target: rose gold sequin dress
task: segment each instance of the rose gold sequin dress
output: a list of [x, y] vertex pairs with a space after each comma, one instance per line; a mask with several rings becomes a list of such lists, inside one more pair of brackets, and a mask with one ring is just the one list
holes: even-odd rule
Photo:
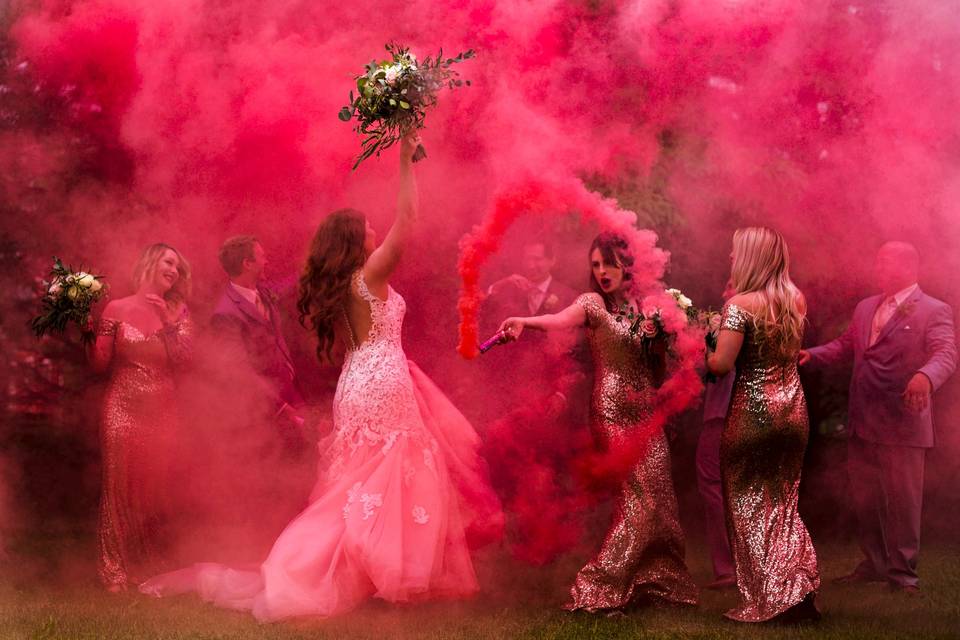
[[185, 318], [175, 325], [145, 337], [134, 325], [104, 317], [98, 334], [114, 336], [110, 378], [105, 392], [101, 431], [102, 463], [102, 482], [98, 530], [99, 574], [104, 585], [122, 587], [157, 573], [160, 568], [164, 495], [167, 484], [165, 459], [169, 449], [166, 444], [176, 424], [174, 366], [189, 358], [191, 323]]
[[[697, 589], [684, 562], [684, 538], [678, 519], [678, 508], [671, 477], [669, 448], [662, 429], [653, 437], [625, 483], [614, 510], [613, 522], [597, 555], [580, 570], [571, 589], [572, 601], [565, 608], [595, 611], [621, 608], [653, 599], [691, 605], [697, 603]], [[630, 334], [627, 324], [617, 322], [615, 316], [607, 311], [597, 294], [583, 294], [575, 301], [584, 308], [595, 373], [591, 412], [592, 427], [604, 446], [614, 447], [631, 437], [650, 414], [654, 391], [653, 374], [641, 351], [639, 336]]]
[[742, 622], [768, 621], [798, 603], [820, 586], [816, 555], [809, 534], [798, 512], [798, 493], [802, 464], [808, 436], [808, 415], [796, 363], [799, 343], [783, 354], [756, 331], [752, 316], [744, 309], [735, 305], [726, 305], [721, 329], [744, 333], [744, 341], [736, 363], [737, 376], [729, 411], [721, 438], [721, 469], [727, 522], [742, 602], [724, 615]]

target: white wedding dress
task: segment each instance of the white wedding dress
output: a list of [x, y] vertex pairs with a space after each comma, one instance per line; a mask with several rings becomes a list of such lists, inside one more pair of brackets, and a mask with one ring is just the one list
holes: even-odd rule
[[346, 612], [371, 596], [393, 602], [466, 597], [479, 589], [467, 542], [486, 542], [501, 535], [504, 517], [477, 452], [480, 441], [470, 424], [429, 379], [404, 354], [400, 337], [405, 308], [405, 300], [390, 287], [385, 302], [371, 295], [359, 271], [351, 282], [359, 296], [370, 303], [372, 323], [368, 339], [346, 354], [333, 405], [334, 438], [323, 458], [322, 469], [308, 507], [283, 530], [259, 570], [245, 571], [206, 562], [153, 578], [141, 585], [141, 592], [162, 597], [196, 590], [202, 599], [223, 607], [251, 610], [259, 620], [267, 621], [303, 615], [330, 616]]

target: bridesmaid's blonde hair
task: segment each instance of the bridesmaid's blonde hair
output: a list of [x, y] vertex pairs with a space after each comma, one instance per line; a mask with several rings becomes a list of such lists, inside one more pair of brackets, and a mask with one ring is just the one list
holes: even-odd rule
[[806, 312], [801, 293], [791, 279], [789, 273], [789, 254], [786, 242], [778, 231], [763, 227], [749, 227], [736, 230], [733, 239], [733, 259], [731, 277], [735, 292], [743, 294], [758, 293], [763, 302], [762, 308], [755, 314], [757, 329], [771, 339], [781, 353], [787, 353], [799, 347], [802, 338], [806, 317]]
[[164, 298], [171, 303], [183, 303], [188, 299], [191, 291], [191, 269], [189, 264], [179, 251], [170, 245], [163, 243], [156, 243], [146, 248], [134, 268], [133, 277], [134, 290], [138, 289], [144, 281], [154, 277], [158, 263], [168, 249], [176, 255], [178, 260], [177, 269], [179, 277], [172, 287], [164, 294]]

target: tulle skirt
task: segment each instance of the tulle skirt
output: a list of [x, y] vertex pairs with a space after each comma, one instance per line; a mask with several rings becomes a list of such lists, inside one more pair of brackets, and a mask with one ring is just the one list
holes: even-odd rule
[[491, 489], [483, 460], [476, 454], [481, 441], [467, 420], [412, 362], [410, 372], [423, 426], [392, 432], [383, 441], [329, 453], [330, 471], [322, 474], [308, 507], [283, 530], [260, 568], [240, 569], [206, 562], [152, 578], [140, 586], [142, 592], [160, 597], [194, 591], [204, 600], [221, 607], [252, 611], [257, 620], [268, 621], [306, 615], [328, 617], [349, 611], [371, 596], [394, 602], [467, 597], [479, 590], [469, 548], [500, 537], [504, 520], [498, 499]]

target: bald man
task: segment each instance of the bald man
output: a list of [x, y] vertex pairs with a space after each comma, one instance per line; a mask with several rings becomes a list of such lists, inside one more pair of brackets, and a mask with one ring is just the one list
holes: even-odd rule
[[956, 369], [957, 358], [952, 309], [946, 304], [922, 292], [918, 286], [919, 254], [911, 244], [891, 241], [879, 249], [875, 265], [876, 282], [882, 293], [859, 302], [847, 331], [832, 342], [800, 353], [800, 364], [818, 368], [854, 361], [848, 403], [848, 470], [852, 500], [858, 522], [858, 538], [865, 559], [850, 574], [834, 580], [839, 583], [887, 582], [892, 590], [920, 594], [917, 572], [925, 451], [936, 443], [931, 414], [931, 396]]

